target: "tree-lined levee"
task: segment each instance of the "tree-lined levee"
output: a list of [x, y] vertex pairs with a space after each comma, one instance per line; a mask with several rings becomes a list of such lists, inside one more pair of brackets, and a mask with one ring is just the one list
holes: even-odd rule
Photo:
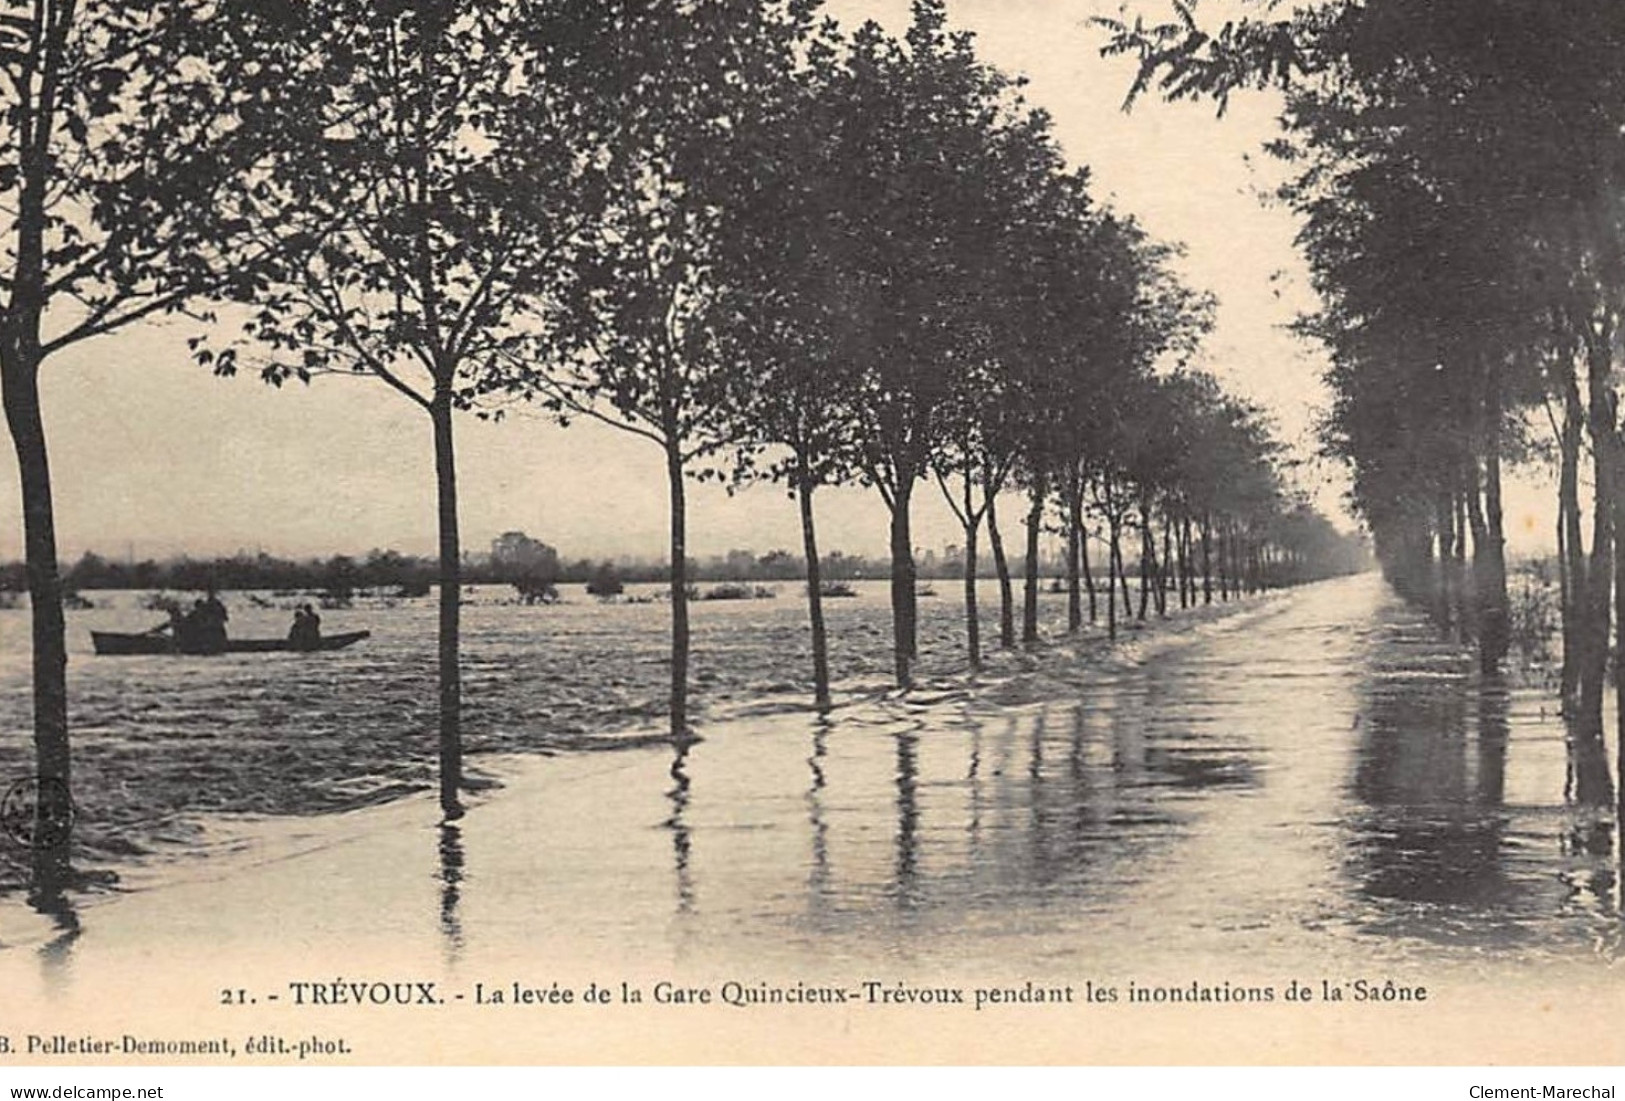
[[[0, 388], [21, 472], [34, 650], [35, 741], [40, 778], [71, 791], [64, 629], [38, 371], [53, 352], [164, 312], [190, 311], [197, 360], [222, 376], [249, 369], [273, 385], [342, 373], [370, 377], [424, 411], [434, 460], [439, 567], [438, 724], [440, 805], [449, 819], [462, 811], [461, 549], [455, 435], [461, 415], [501, 416], [530, 402], [558, 421], [593, 416], [661, 448], [670, 502], [671, 737], [690, 738], [687, 489], [690, 478], [775, 479], [797, 498], [804, 535], [815, 703], [831, 704], [814, 505], [819, 487], [856, 482], [874, 488], [887, 507], [896, 682], [911, 683], [918, 649], [912, 514], [916, 487], [936, 480], [963, 526], [968, 656], [982, 662], [975, 580], [984, 523], [1001, 583], [1001, 646], [1016, 645], [1013, 582], [998, 521], [1000, 496], [1025, 498], [1024, 641], [1037, 642], [1040, 545], [1058, 517], [1066, 548], [1070, 630], [1096, 618], [1102, 594], [1113, 632], [1122, 616], [1230, 598], [1351, 568], [1350, 545], [1292, 491], [1262, 415], [1192, 366], [1212, 305], [1173, 274], [1177, 249], [1098, 200], [1016, 78], [983, 62], [940, 0], [918, 0], [904, 36], [870, 23], [847, 33], [808, 0], [514, 0], [503, 2], [160, 0], [152, 5], [0, 0], [0, 77], [13, 92], [0, 119], [0, 193], [7, 265], [0, 274]], [[44, 807], [40, 870], [59, 879], [69, 866], [71, 816]], [[1517, 371], [1480, 356], [1470, 369], [1495, 374], [1508, 409], [1523, 400]], [[1499, 509], [1487, 493], [1482, 527], [1499, 530]], [[1138, 565], [1139, 611], [1129, 597], [1131, 565]], [[1480, 435], [1501, 439], [1498, 413]]]
[[[1111, 36], [1107, 51], [1137, 55], [1141, 69], [1129, 97], [1155, 90], [1171, 98], [1227, 98], [1245, 89], [1271, 87], [1284, 93], [1283, 137], [1273, 146], [1295, 173], [1280, 194], [1304, 218], [1301, 238], [1323, 305], [1301, 328], [1330, 348], [1335, 405], [1322, 431], [1326, 449], [1353, 465], [1353, 501], [1371, 529], [1384, 569], [1399, 592], [1429, 608], [1444, 628], [1476, 643], [1483, 674], [1495, 677], [1507, 657], [1511, 632], [1502, 495], [1503, 467], [1543, 450], [1539, 437], [1549, 429], [1558, 467], [1556, 542], [1562, 616], [1561, 706], [1570, 723], [1569, 792], [1577, 803], [1608, 807], [1618, 791], [1604, 753], [1603, 702], [1610, 664], [1610, 620], [1625, 630], [1619, 523], [1625, 486], [1615, 373], [1625, 276], [1625, 104], [1616, 93], [1625, 71], [1625, 25], [1610, 4], [1521, 4], [1508, 0], [1341, 0], [1277, 16], [1260, 0], [1255, 16], [1208, 28], [1192, 3], [1168, 24], [1103, 20]], [[1613, 677], [1625, 703], [1625, 677]]]
[[606, 174], [596, 161], [610, 106], [589, 92], [583, 73], [607, 54], [593, 10], [579, 4], [381, 4], [367, 0], [309, 0], [285, 6], [281, 38], [265, 45], [290, 75], [275, 104], [291, 139], [275, 152], [256, 191], [260, 224], [296, 224], [301, 230], [244, 293], [246, 349], [212, 356], [217, 373], [232, 373], [244, 357], [273, 385], [335, 371], [371, 375], [427, 414], [434, 457], [438, 549], [440, 803], [448, 818], [460, 815], [461, 740], [460, 607], [462, 585], [454, 426], [493, 358], [531, 346], [531, 326], [564, 281], [571, 243], [605, 203]]
[[273, 99], [287, 73], [259, 51], [280, 33], [277, 18], [251, 3], [162, 0], [144, 6], [59, 0], [0, 3], [0, 296], [0, 394], [19, 469], [30, 608], [37, 791], [61, 794], [39, 800], [34, 849], [35, 870], [47, 891], [66, 877], [72, 845], [71, 774], [65, 629], [51, 474], [38, 381], [45, 364], [65, 351], [226, 293], [255, 279], [261, 261], [287, 238], [283, 226], [256, 224], [250, 213], [267, 154], [287, 141]]

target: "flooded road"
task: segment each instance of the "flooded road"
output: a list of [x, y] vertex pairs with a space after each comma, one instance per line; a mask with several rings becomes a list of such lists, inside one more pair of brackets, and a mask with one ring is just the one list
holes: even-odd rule
[[[1621, 1010], [1619, 884], [1609, 822], [1565, 805], [1563, 730], [1538, 693], [1480, 682], [1469, 660], [1370, 576], [1261, 597], [1221, 616], [1189, 618], [1084, 662], [1055, 646], [1021, 670], [848, 701], [825, 718], [769, 700], [710, 721], [696, 745], [481, 758], [504, 781], [455, 825], [441, 825], [427, 796], [312, 818], [223, 816], [208, 825], [210, 856], [166, 865], [150, 886], [120, 895], [0, 901], [0, 985], [36, 1029], [102, 1027], [317, 1029], [366, 1039], [362, 1060], [424, 1062], [427, 1043], [475, 1061], [860, 1061], [1187, 1060], [1615, 1062], [1625, 1045], [1594, 1030]], [[960, 986], [1042, 994], [1065, 1002], [1001, 1007], [998, 1028], [978, 1010], [923, 1020], [891, 1006], [720, 1005], [772, 991], [872, 992]], [[341, 979], [428, 983], [447, 1011], [289, 1004], [296, 992]], [[612, 1002], [534, 1017], [492, 1017], [491, 990], [589, 989], [617, 990]], [[1427, 990], [1423, 1004], [1328, 1006], [1325, 993], [1365, 984]], [[1284, 998], [1293, 981], [1323, 992], [1313, 1012]], [[1546, 1031], [1506, 1025], [1560, 1007]]]
[[456, 827], [438, 828], [424, 799], [312, 819], [224, 819], [213, 827], [217, 853], [153, 889], [44, 917], [15, 896], [5, 903], [4, 940], [78, 961], [160, 945], [225, 956], [268, 943], [376, 948], [460, 970], [494, 966], [514, 955], [823, 972], [856, 965], [1178, 978], [1277, 974], [1304, 963], [1355, 973], [1500, 976], [1537, 963], [1605, 976], [1619, 948], [1618, 882], [1606, 824], [1565, 806], [1563, 729], [1538, 696], [1480, 682], [1469, 661], [1370, 575], [1273, 595], [1222, 618], [1136, 641], [1087, 667], [1054, 652], [1034, 669], [970, 687], [961, 683], [847, 704], [826, 718], [773, 707], [715, 722], [698, 745], [486, 761], [506, 782]]
[[[785, 717], [729, 727], [674, 760], [662, 803], [646, 788], [612, 817], [666, 837], [668, 868], [627, 869], [615, 889], [648, 893], [650, 913], [667, 909], [673, 948], [708, 958], [943, 961], [964, 965], [1181, 975], [1221, 962], [1246, 974], [1303, 964], [1495, 973], [1529, 964], [1608, 968], [1620, 943], [1616, 869], [1606, 826], [1564, 806], [1564, 734], [1537, 696], [1479, 682], [1469, 656], [1446, 644], [1371, 576], [1290, 593], [1092, 669], [1055, 665], [970, 696], [928, 694], [849, 709], [824, 722]], [[606, 918], [610, 945], [636, 931]], [[534, 836], [557, 837], [568, 825], [542, 820]], [[605, 839], [630, 832], [600, 819]]]

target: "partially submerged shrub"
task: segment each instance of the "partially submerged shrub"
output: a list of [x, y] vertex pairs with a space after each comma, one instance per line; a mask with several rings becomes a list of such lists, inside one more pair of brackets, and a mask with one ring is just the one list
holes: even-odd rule
[[1559, 620], [1556, 590], [1538, 577], [1525, 576], [1510, 594], [1510, 636], [1512, 644], [1522, 655], [1525, 661], [1532, 664], [1545, 664], [1553, 659], [1552, 640], [1557, 631]]
[[615, 567], [608, 561], [599, 566], [592, 579], [587, 582], [586, 590], [589, 594], [602, 598], [617, 596], [624, 592], [624, 583]]
[[730, 600], [771, 599], [777, 597], [777, 590], [767, 586], [733, 582], [725, 582], [713, 586], [701, 595], [702, 600]]

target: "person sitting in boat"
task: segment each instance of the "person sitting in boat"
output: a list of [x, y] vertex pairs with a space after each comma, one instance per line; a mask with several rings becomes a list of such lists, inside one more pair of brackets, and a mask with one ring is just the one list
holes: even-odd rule
[[309, 632], [306, 609], [307, 605], [301, 604], [295, 607], [292, 624], [287, 635], [289, 643], [296, 649], [303, 649], [307, 647]]
[[203, 605], [207, 612], [209, 621], [212, 625], [216, 625], [223, 642], [226, 630], [225, 626], [229, 619], [229, 614], [224, 604], [219, 598], [212, 584], [207, 591], [206, 598]]
[[184, 653], [197, 653], [203, 649], [203, 623], [207, 616], [202, 599], [196, 599], [189, 610], [183, 614], [172, 617], [172, 634], [177, 649]]
[[151, 629], [147, 633], [151, 635], [162, 635], [167, 634], [178, 649], [187, 627], [187, 617], [183, 614], [178, 605], [172, 605], [167, 607], [168, 621]]
[[227, 648], [227, 630], [226, 625], [229, 615], [225, 607], [211, 587], [206, 598], [195, 601], [192, 609], [181, 621], [177, 634], [178, 648], [185, 652], [200, 653], [221, 653]]
[[299, 606], [296, 610], [293, 623], [288, 636], [290, 642], [295, 649], [306, 650], [318, 648], [320, 637], [320, 618], [311, 605], [307, 603]]

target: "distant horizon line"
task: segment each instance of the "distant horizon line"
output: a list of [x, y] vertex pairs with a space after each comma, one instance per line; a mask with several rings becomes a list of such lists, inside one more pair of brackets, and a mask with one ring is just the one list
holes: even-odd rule
[[[275, 551], [260, 547], [239, 547], [231, 551], [201, 552], [185, 548], [154, 553], [140, 552], [110, 553], [94, 547], [61, 552], [58, 557], [59, 567], [67, 568], [89, 556], [114, 566], [132, 566], [150, 562], [156, 564], [252, 561], [261, 557], [296, 564], [328, 562], [339, 557], [362, 563], [375, 554], [392, 555], [434, 563], [439, 557], [436, 549], [408, 550], [391, 546], [373, 546], [364, 551], [296, 552]], [[644, 567], [670, 564], [670, 555], [658, 552], [569, 553], [554, 547], [561, 564], [587, 562]], [[777, 545], [762, 551], [748, 546], [687, 556], [689, 562], [726, 562], [731, 554], [748, 554], [758, 559], [781, 552], [796, 560], [804, 556], [799, 549]], [[819, 561], [841, 558], [889, 563], [890, 551], [881, 548], [859, 553], [836, 547], [820, 550]], [[950, 556], [962, 545], [951, 543], [940, 546], [917, 545], [916, 558], [933, 555], [939, 560]], [[485, 561], [491, 558], [490, 550], [464, 547], [462, 561]], [[22, 566], [23, 560], [21, 553], [9, 553], [0, 558], [0, 566]], [[1044, 544], [1058, 547], [1063, 540], [1047, 531], [1043, 536]], [[992, 557], [984, 545], [977, 556], [990, 562]], [[492, 540], [484, 540], [480, 546], [487, 547]], [[1059, 550], [1040, 556], [1051, 557]]]

